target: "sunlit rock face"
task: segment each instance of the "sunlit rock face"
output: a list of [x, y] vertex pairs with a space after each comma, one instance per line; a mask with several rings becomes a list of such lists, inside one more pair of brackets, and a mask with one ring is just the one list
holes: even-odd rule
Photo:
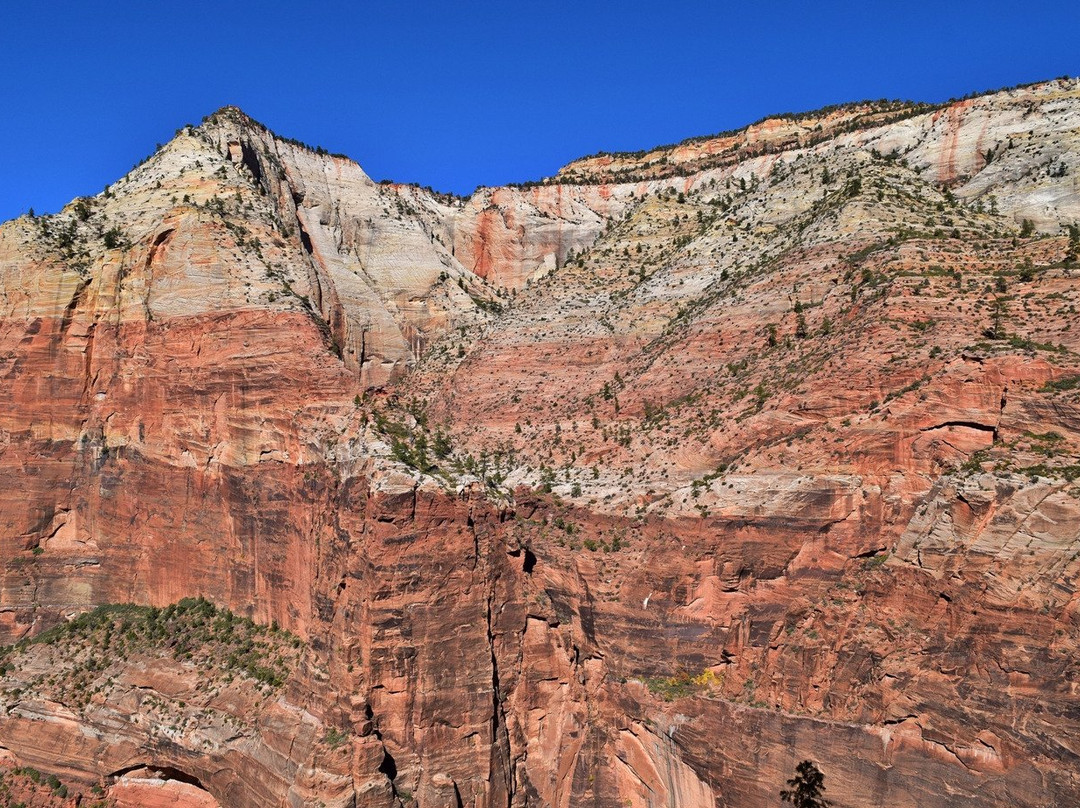
[[1080, 801], [1078, 669], [1080, 538], [1080, 273], [1080, 84], [1057, 80], [932, 108], [886, 103], [847, 106], [641, 153], [586, 157], [537, 185], [481, 189], [466, 199], [370, 180], [354, 162], [276, 136], [230, 107], [189, 128], [101, 195], [0, 227], [0, 629], [12, 648], [0, 660], [0, 765], [4, 784], [26, 804], [289, 806], [769, 806], [803, 758], [815, 760], [836, 806], [1062, 806]]

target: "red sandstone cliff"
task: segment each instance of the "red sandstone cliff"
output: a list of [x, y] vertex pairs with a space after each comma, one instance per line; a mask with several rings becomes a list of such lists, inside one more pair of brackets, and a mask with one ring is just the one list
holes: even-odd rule
[[932, 110], [847, 108], [817, 119], [768, 122], [734, 135], [637, 156], [580, 160], [548, 185], [483, 190], [467, 201], [369, 181], [354, 163], [281, 140], [232, 109], [179, 136], [106, 193], [34, 221], [25, 217], [0, 227], [0, 576], [0, 624], [6, 641], [32, 638], [97, 604], [165, 606], [195, 596], [297, 637], [296, 657], [268, 684], [177, 652], [186, 635], [163, 633], [119, 652], [55, 637], [12, 649], [0, 685], [0, 743], [7, 763], [51, 773], [85, 794], [96, 783], [115, 804], [538, 805], [769, 806], [801, 758], [817, 760], [835, 805], [1065, 805], [1079, 798], [1076, 581], [1080, 566], [1080, 345], [1073, 224], [1080, 220], [1077, 85], [1055, 81]]

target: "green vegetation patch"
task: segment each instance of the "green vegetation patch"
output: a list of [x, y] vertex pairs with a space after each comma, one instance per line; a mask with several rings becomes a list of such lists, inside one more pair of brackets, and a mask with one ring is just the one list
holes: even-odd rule
[[[0, 808], [28, 808], [28, 803], [37, 806], [67, 806], [72, 804], [69, 800], [69, 788], [54, 774], [48, 774], [31, 767], [16, 767], [8, 770], [0, 770]], [[82, 803], [90, 808], [105, 808], [106, 802]], [[81, 800], [81, 795], [76, 795], [75, 800]]]
[[1038, 464], [1017, 469], [1020, 472], [1026, 474], [1034, 480], [1039, 477], [1050, 479], [1063, 479], [1070, 482], [1080, 479], [1080, 464], [1056, 466], [1048, 466], [1045, 464]]
[[646, 687], [653, 693], [668, 701], [690, 696], [710, 690], [721, 685], [724, 680], [710, 669], [704, 669], [701, 673], [695, 676], [686, 671], [682, 671], [674, 676], [650, 678], [645, 680]]
[[1046, 382], [1041, 389], [1041, 392], [1061, 392], [1075, 390], [1080, 388], [1080, 375], [1071, 375]]
[[124, 604], [103, 605], [15, 645], [0, 648], [0, 673], [6, 678], [30, 666], [32, 655], [48, 652], [49, 672], [23, 679], [12, 689], [9, 681], [3, 695], [19, 698], [25, 690], [35, 693], [47, 691], [71, 706], [86, 706], [92, 695], [105, 689], [125, 662], [136, 655], [167, 657], [202, 671], [207, 681], [230, 682], [239, 676], [249, 679], [267, 691], [281, 687], [297, 664], [302, 650], [302, 640], [276, 626], [265, 626], [216, 607], [205, 598], [187, 598], [163, 608]]

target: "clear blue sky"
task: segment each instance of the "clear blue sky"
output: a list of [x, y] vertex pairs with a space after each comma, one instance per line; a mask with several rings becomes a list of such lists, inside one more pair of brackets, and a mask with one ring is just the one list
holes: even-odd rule
[[58, 2], [5, 2], [0, 28], [0, 122], [0, 220], [28, 210], [54, 211], [73, 197], [100, 191], [181, 127], [226, 104], [235, 104], [279, 133], [352, 156], [372, 175], [467, 193], [479, 184], [538, 179], [575, 157], [601, 150], [632, 150], [743, 125], [769, 113], [810, 109], [832, 103], [878, 97], [941, 100], [979, 90], [1080, 73], [1080, 2], [937, 0], [933, 2], [635, 2], [406, 2], [228, 2], [133, 0]]

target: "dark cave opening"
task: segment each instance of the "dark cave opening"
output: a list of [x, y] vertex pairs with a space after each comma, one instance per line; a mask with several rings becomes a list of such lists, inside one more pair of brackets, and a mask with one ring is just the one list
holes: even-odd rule
[[537, 562], [537, 557], [530, 549], [526, 548], [524, 550], [523, 571], [527, 574], [531, 574]]
[[385, 775], [392, 781], [396, 779], [397, 773], [396, 762], [389, 752], [384, 749], [384, 757], [382, 762], [381, 762], [378, 770]]
[[175, 781], [185, 783], [206, 791], [207, 789], [197, 777], [172, 766], [141, 763], [118, 770], [110, 774], [107, 779], [114, 781], [129, 775], [141, 777]]

